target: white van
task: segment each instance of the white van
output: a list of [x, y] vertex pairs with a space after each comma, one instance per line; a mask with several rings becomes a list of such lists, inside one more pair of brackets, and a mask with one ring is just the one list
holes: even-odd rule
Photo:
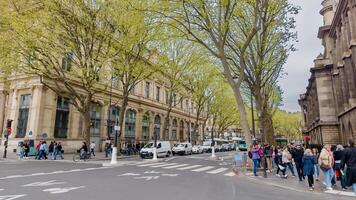
[[[157, 157], [168, 157], [172, 154], [171, 149], [171, 147], [170, 142], [166, 141], [157, 141]], [[153, 155], [154, 141], [152, 141], [148, 143], [140, 150], [140, 157], [143, 158], [153, 157]]]
[[183, 155], [187, 155], [187, 154], [191, 155], [192, 153], [192, 144], [190, 143], [180, 143], [176, 145], [175, 145], [172, 150], [174, 156], [176, 154]]

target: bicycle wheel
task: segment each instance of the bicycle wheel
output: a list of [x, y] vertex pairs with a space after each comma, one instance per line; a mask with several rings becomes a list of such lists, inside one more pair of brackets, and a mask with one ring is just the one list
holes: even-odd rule
[[76, 162], [80, 161], [80, 154], [74, 154], [73, 157], [73, 161]]

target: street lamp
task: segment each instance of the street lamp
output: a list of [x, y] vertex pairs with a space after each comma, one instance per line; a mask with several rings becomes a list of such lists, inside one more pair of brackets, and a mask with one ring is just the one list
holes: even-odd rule
[[212, 127], [211, 134], [211, 154], [212, 152], [211, 158], [216, 158], [215, 152], [215, 148], [214, 133], [214, 127]]
[[115, 132], [114, 145], [112, 150], [112, 154], [111, 163], [109, 163], [113, 165], [117, 164], [117, 154], [118, 150], [117, 152], [118, 136], [118, 131], [120, 131], [120, 126], [116, 125], [118, 126], [115, 126]]

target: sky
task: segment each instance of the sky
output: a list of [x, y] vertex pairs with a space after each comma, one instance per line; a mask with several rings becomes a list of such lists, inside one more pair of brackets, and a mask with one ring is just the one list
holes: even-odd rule
[[322, 0], [288, 0], [292, 3], [301, 7], [300, 13], [296, 16], [296, 30], [298, 34], [298, 43], [296, 43], [297, 51], [291, 53], [285, 65], [285, 71], [287, 74], [280, 80], [280, 84], [283, 90], [283, 106], [280, 108], [291, 112], [300, 111], [300, 108], [298, 104], [299, 95], [305, 93], [310, 75], [310, 67], [313, 67], [313, 61], [323, 50], [320, 39], [317, 38], [318, 28], [322, 25], [323, 19], [319, 12], [322, 7], [321, 4]]

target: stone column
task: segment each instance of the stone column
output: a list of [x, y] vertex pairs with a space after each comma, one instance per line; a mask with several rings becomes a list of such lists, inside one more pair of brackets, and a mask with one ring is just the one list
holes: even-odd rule
[[356, 2], [353, 0], [349, 0], [349, 9], [348, 13], [349, 23], [350, 21], [349, 25], [351, 34], [351, 45], [356, 45]]
[[[142, 125], [143, 121], [142, 123], [143, 117], [143, 111], [142, 109], [138, 109], [137, 113], [136, 114], [135, 132], [135, 137], [136, 143], [137, 143], [141, 142], [142, 138]], [[137, 139], [139, 140], [136, 140]]]
[[[36, 135], [41, 134], [43, 130], [43, 109], [43, 89], [44, 85], [34, 85], [32, 89], [32, 94], [31, 105], [29, 110], [28, 127], [27, 132], [25, 137], [27, 138], [28, 136], [28, 132], [31, 131], [33, 132], [33, 137], [36, 137]], [[54, 137], [54, 129], [48, 132], [48, 139], [53, 139]], [[50, 121], [46, 121], [46, 123], [55, 123], [55, 119]]]

